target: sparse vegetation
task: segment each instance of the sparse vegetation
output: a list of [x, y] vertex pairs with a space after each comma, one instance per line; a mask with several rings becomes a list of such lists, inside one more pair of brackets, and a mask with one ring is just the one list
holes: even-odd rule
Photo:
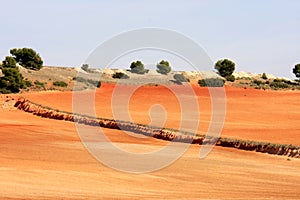
[[32, 81], [28, 80], [25, 80], [25, 86], [28, 87], [32, 87], [33, 85]]
[[91, 86], [99, 88], [101, 87], [101, 82], [99, 81], [94, 80], [90, 79], [86, 79], [82, 77], [74, 77], [73, 80], [84, 83], [89, 86]]
[[288, 85], [290, 84], [284, 80], [276, 79], [275, 78], [271, 84], [270, 82], [270, 87], [273, 89], [277, 90], [278, 89], [284, 89], [292, 87], [290, 86], [292, 85]]
[[171, 71], [171, 67], [168, 61], [162, 60], [156, 65], [157, 67], [157, 72], [165, 75], [169, 73]]
[[42, 89], [40, 88], [46, 89], [45, 86], [45, 84], [48, 84], [45, 82], [41, 82], [37, 80], [34, 81], [35, 87], [38, 89]]
[[202, 79], [198, 81], [198, 84], [202, 87], [223, 87], [225, 82], [223, 79], [217, 78], [209, 78], [207, 79]]
[[112, 78], [119, 79], [129, 79], [130, 77], [126, 74], [122, 72], [117, 72], [113, 74], [112, 77]]
[[53, 82], [54, 87], [55, 86], [62, 87], [67, 87], [68, 85], [68, 84], [62, 81], [57, 81]]
[[176, 80], [176, 82], [180, 83], [185, 82], [189, 82], [190, 80], [186, 78], [183, 74], [176, 74], [172, 77]]

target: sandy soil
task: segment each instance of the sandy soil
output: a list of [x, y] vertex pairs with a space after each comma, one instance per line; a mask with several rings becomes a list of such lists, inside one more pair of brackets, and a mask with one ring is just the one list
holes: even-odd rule
[[[300, 91], [268, 91], [227, 87], [226, 89], [227, 101], [226, 117], [222, 134], [223, 137], [229, 137], [269, 142], [300, 145], [300, 103], [299, 101]], [[181, 116], [180, 104], [174, 94], [164, 87], [160, 86], [146, 86], [138, 89], [132, 96], [129, 102], [130, 114], [132, 120], [138, 123], [151, 124], [151, 117], [152, 121], [162, 121], [160, 112], [154, 114], [150, 117], [149, 111], [153, 105], [160, 104], [166, 112], [166, 120], [165, 127], [176, 128], [180, 128]], [[22, 94], [27, 98], [35, 102], [52, 107], [67, 111], [72, 111], [72, 92], [40, 92], [32, 94]], [[209, 92], [205, 89], [195, 85], [194, 90], [197, 95], [200, 112], [200, 122], [198, 132], [202, 134], [206, 133], [210, 123], [212, 110]], [[110, 84], [104, 84], [101, 88], [96, 91], [95, 98], [96, 100], [95, 111], [99, 117], [113, 118], [114, 116], [111, 107], [112, 102], [111, 97], [114, 90], [114, 86]], [[114, 105], [115, 113], [127, 112], [127, 110], [122, 110], [122, 106]], [[82, 99], [82, 104], [84, 104], [90, 94], [86, 94]], [[183, 95], [185, 87], [177, 86]], [[191, 122], [199, 119], [198, 118], [190, 117]], [[125, 88], [131, 86], [124, 86]]]
[[[76, 132], [73, 123], [62, 121], [45, 119], [20, 111], [0, 111], [0, 125], [1, 129], [0, 140], [0, 177], [0, 199], [167, 199], [252, 199], [297, 199], [300, 195], [300, 159], [293, 159], [289, 161], [285, 157], [218, 147], [207, 157], [201, 161], [198, 157], [200, 145], [192, 145], [184, 155], [172, 165], [159, 171], [146, 174], [131, 174], [115, 171], [105, 166], [94, 159], [82, 145]], [[163, 147], [167, 142], [152, 138], [142, 139], [129, 136], [119, 130], [105, 130], [105, 134], [118, 145], [126, 145], [127, 149], [136, 150], [136, 143], [145, 149]], [[85, 127], [90, 130], [94, 127]]]

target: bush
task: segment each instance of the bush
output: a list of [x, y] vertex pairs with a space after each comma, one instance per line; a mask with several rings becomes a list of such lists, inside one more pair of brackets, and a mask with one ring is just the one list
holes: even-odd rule
[[11, 49], [10, 52], [14, 57], [15, 61], [24, 67], [28, 69], [37, 70], [41, 69], [43, 64], [43, 61], [39, 55], [34, 50], [30, 48], [26, 48], [18, 49], [14, 48], [16, 49]]
[[224, 86], [224, 82], [226, 82], [222, 79], [218, 78], [210, 78], [208, 79], [202, 79], [198, 81], [198, 84], [202, 87], [222, 87]]
[[171, 69], [170, 65], [168, 61], [161, 60], [157, 65], [157, 70], [156, 70], [157, 72], [165, 75], [169, 73], [171, 70]]
[[36, 88], [40, 89], [41, 88], [45, 89], [45, 85], [46, 83], [38, 81], [39, 80], [35, 80], [34, 83], [36, 87]]
[[274, 89], [283, 89], [291, 87], [287, 84], [283, 82], [272, 82], [271, 84], [270, 82], [270, 87]]
[[227, 81], [234, 82], [235, 81], [235, 77], [232, 75], [227, 76], [225, 77]]
[[262, 79], [266, 80], [267, 78], [267, 77], [266, 73], [263, 73], [261, 77]]
[[223, 77], [227, 77], [231, 75], [232, 75], [233, 71], [234, 73], [235, 67], [235, 63], [228, 59], [222, 59], [224, 60], [219, 60], [215, 65], [215, 69], [218, 70], [219, 74]]
[[272, 89], [284, 89], [289, 88], [293, 85], [294, 85], [291, 81], [282, 79], [274, 79], [272, 83], [269, 84]]
[[31, 87], [33, 85], [32, 82], [33, 81], [25, 80], [25, 86], [27, 87]]
[[62, 87], [67, 87], [68, 85], [68, 84], [62, 81], [57, 81], [53, 82], [54, 87], [55, 86]]
[[89, 65], [87, 64], [83, 64], [81, 68], [83, 70], [87, 72], [88, 72]]
[[131, 70], [129, 70], [133, 73], [140, 74], [144, 74], [148, 72], [148, 70], [145, 70], [144, 65], [141, 61], [135, 61], [137, 62], [132, 62], [130, 66]]
[[90, 79], [86, 79], [82, 77], [74, 77], [73, 80], [84, 83], [87, 85], [91, 85], [95, 87], [100, 88], [101, 86], [101, 82], [99, 81], [94, 80]]
[[126, 74], [122, 72], [117, 72], [113, 74], [112, 77], [118, 79], [129, 79], [130, 77]]
[[182, 82], [189, 82], [189, 78], [188, 80], [183, 74], [175, 74], [173, 77], [176, 81], [181, 83]]
[[251, 82], [257, 85], [257, 86], [261, 86], [259, 85], [263, 84], [263, 82], [259, 80], [255, 79]]

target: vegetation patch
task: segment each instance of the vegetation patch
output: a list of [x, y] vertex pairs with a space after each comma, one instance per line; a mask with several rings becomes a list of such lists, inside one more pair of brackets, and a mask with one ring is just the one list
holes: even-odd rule
[[44, 82], [41, 82], [37, 80], [36, 81], [35, 79], [34, 84], [37, 89], [42, 89], [40, 88], [46, 89], [45, 85], [48, 83]]
[[181, 84], [183, 82], [187, 82], [191, 81], [182, 74], [176, 74], [172, 77], [175, 79], [176, 83]]
[[117, 72], [113, 74], [112, 77], [112, 78], [119, 79], [129, 79], [130, 77], [126, 74], [122, 72]]
[[223, 87], [225, 82], [223, 79], [219, 78], [209, 78], [207, 79], [202, 79], [198, 81], [198, 84], [202, 87]]
[[62, 87], [67, 87], [68, 85], [68, 84], [62, 81], [57, 81], [53, 82], [54, 87], [55, 86]]
[[90, 86], [100, 88], [101, 86], [101, 82], [96, 80], [83, 78], [84, 77], [74, 77], [73, 80], [84, 83], [85, 84], [88, 86]]

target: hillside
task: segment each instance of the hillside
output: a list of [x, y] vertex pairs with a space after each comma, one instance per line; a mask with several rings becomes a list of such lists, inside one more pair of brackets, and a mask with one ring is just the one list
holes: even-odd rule
[[[172, 71], [167, 75], [158, 74], [155, 70], [149, 70], [149, 72], [143, 75], [132, 73], [128, 70], [120, 69], [89, 69], [89, 73], [79, 68], [69, 67], [64, 67], [44, 66], [40, 71], [26, 69], [20, 66], [19, 67], [20, 71], [25, 79], [26, 80], [32, 82], [32, 86], [26, 89], [27, 91], [32, 90], [36, 91], [39, 90], [70, 90], [74, 89], [74, 85], [76, 82], [76, 89], [86, 89], [90, 87], [94, 87], [97, 81], [104, 83], [114, 83], [134, 85], [138, 84], [155, 85], [164, 84], [168, 85], [173, 84], [187, 84], [183, 82], [179, 82], [174, 79], [174, 74], [181, 74], [193, 84], [198, 84], [198, 80], [214, 78], [223, 78], [213, 71]], [[299, 83], [283, 77], [277, 77], [271, 74], [267, 74], [267, 80], [262, 79], [262, 74], [256, 74], [248, 72], [234, 72], [233, 74], [236, 80], [233, 82], [228, 81], [224, 84], [235, 87], [263, 89], [300, 89]], [[113, 78], [113, 74], [118, 73], [119, 72], [125, 74], [130, 78], [126, 79], [121, 79]], [[58, 86], [54, 84], [56, 82], [64, 82], [67, 86]], [[280, 83], [272, 83], [275, 81]], [[80, 78], [75, 81], [79, 76]]]

